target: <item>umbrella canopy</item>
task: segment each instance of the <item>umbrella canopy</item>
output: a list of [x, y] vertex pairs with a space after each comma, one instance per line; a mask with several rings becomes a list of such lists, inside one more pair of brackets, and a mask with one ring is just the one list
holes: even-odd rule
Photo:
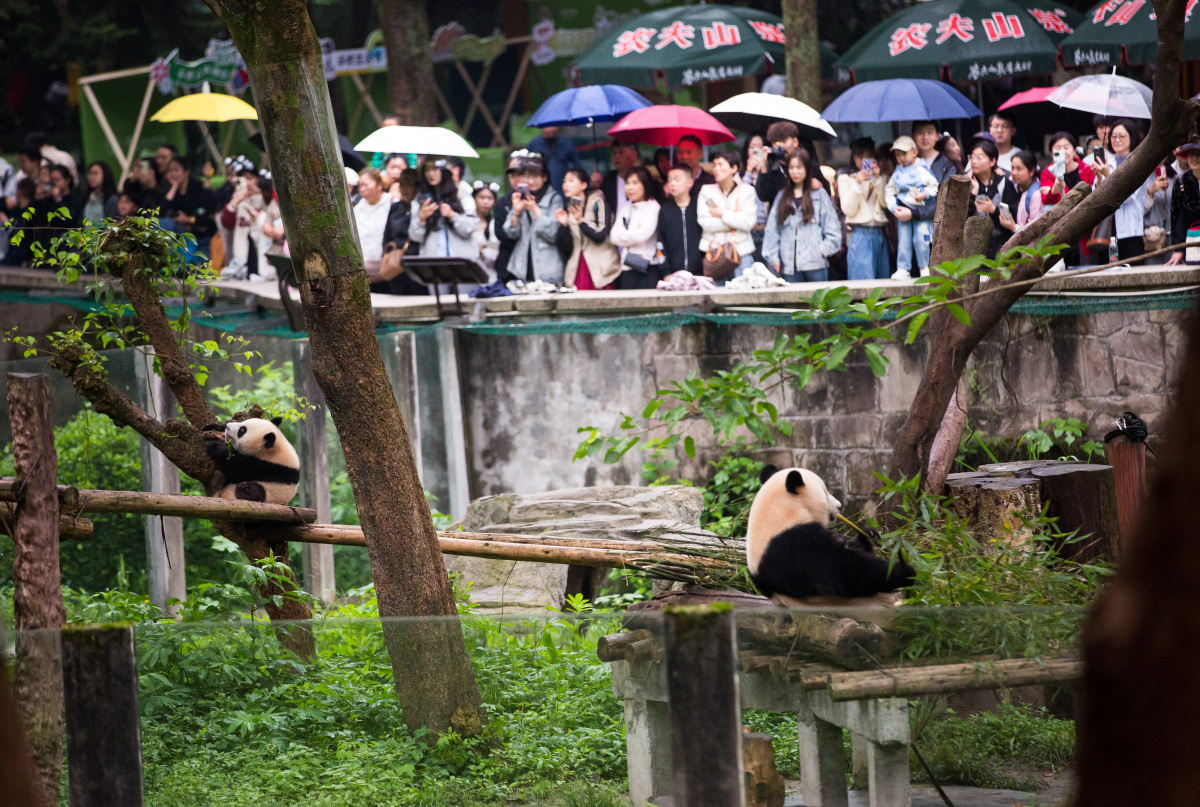
[[1048, 101], [1048, 96], [1056, 90], [1056, 87], [1046, 87], [1042, 88], [1035, 88], [1014, 94], [1014, 95], [998, 107], [998, 110], [1004, 110], [1015, 106]]
[[978, 117], [981, 112], [967, 97], [953, 87], [942, 82], [924, 79], [893, 79], [889, 80], [864, 82], [846, 90], [823, 111], [823, 118], [835, 123], [954, 119]]
[[359, 152], [386, 153], [425, 154], [445, 156], [474, 157], [479, 156], [473, 147], [457, 133], [440, 127], [407, 126], [393, 125], [376, 130], [354, 147]]
[[258, 116], [254, 107], [239, 98], [229, 95], [209, 92], [206, 83], [204, 91], [183, 96], [175, 99], [166, 104], [151, 117], [151, 121], [162, 122], [195, 121], [220, 122], [242, 119], [257, 120]]
[[531, 127], [564, 126], [587, 124], [597, 121], [617, 120], [636, 109], [651, 106], [651, 102], [635, 91], [619, 85], [604, 84], [572, 88], [561, 91], [547, 99], [531, 117], [526, 126]]
[[824, 139], [836, 137], [836, 133], [828, 122], [822, 119], [817, 111], [798, 100], [789, 97], [763, 93], [752, 92], [740, 94], [718, 104], [710, 109], [712, 116], [727, 126], [745, 131], [757, 131], [776, 120], [786, 120], [796, 123], [803, 134], [811, 138]]
[[963, 81], [1023, 75], [1051, 73], [1057, 67], [1058, 43], [1071, 32], [1080, 18], [1079, 12], [1057, 6], [1046, 8], [1029, 7], [1004, 0], [935, 0], [916, 4], [878, 24], [837, 61], [838, 76], [841, 81], [871, 80], [898, 77], [937, 79], [944, 78]]
[[647, 13], [617, 26], [574, 62], [580, 81], [587, 83], [619, 83], [627, 86], [652, 87], [660, 70], [668, 85], [677, 86], [758, 74], [770, 64], [783, 65], [785, 36], [781, 17], [765, 12], [747, 8], [700, 4], [666, 8]]
[[1113, 117], [1151, 118], [1152, 90], [1144, 84], [1121, 76], [1105, 74], [1079, 76], [1056, 88], [1048, 97], [1050, 101], [1062, 107]]
[[673, 105], [660, 105], [647, 107], [631, 112], [609, 130], [608, 134], [616, 140], [624, 142], [646, 143], [651, 145], [672, 147], [677, 145], [681, 136], [692, 135], [698, 137], [704, 146], [735, 140], [734, 135], [720, 122], [703, 110], [693, 107]]
[[[1155, 61], [1158, 37], [1156, 17], [1153, 7], [1148, 3], [1135, 0], [1103, 0], [1099, 4], [1087, 11], [1073, 33], [1062, 42], [1063, 62], [1068, 66], [1086, 66], [1091, 65], [1118, 66], [1123, 60], [1130, 64], [1142, 64]], [[1200, 58], [1200, 20], [1193, 24], [1192, 18], [1200, 18], [1189, 4], [1185, 17], [1182, 59], [1189, 60]]]

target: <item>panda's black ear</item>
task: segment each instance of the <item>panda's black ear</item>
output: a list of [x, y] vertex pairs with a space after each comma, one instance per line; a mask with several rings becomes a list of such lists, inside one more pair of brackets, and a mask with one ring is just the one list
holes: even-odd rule
[[760, 472], [760, 484], [765, 484], [769, 478], [778, 472], [778, 467], [768, 464], [763, 466]]
[[278, 416], [271, 419], [270, 422], [274, 424], [277, 427], [281, 427], [283, 420], [282, 416]]
[[801, 473], [796, 470], [790, 470], [787, 476], [785, 484], [789, 494], [795, 495], [805, 484]]
[[263, 438], [264, 447], [269, 449], [273, 447], [276, 441], [276, 433], [272, 432], [268, 432]]

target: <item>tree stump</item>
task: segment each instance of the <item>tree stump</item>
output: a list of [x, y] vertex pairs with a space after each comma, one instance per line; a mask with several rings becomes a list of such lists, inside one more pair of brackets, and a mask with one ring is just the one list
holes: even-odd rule
[[951, 474], [947, 480], [947, 491], [953, 499], [952, 509], [971, 525], [973, 535], [980, 544], [986, 546], [992, 543], [1019, 546], [1029, 542], [1035, 532], [1023, 523], [1040, 515], [1042, 503], [1040, 485], [1036, 479], [1005, 476], [979, 478], [979, 474], [968, 474], [966, 479], [960, 479], [960, 474]]
[[1117, 560], [1120, 543], [1120, 531], [1114, 471], [1111, 466], [1088, 464], [1036, 468], [1032, 471], [1034, 478], [1040, 481], [1042, 497], [1048, 504], [1047, 514], [1058, 519], [1059, 529], [1064, 532], [1077, 530], [1082, 540], [1065, 543], [1058, 547], [1063, 556], [1084, 562], [1100, 559]]
[[743, 733], [743, 752], [745, 760], [745, 777], [746, 793], [745, 798], [747, 807], [782, 807], [785, 796], [785, 785], [783, 776], [776, 769], [771, 735], [766, 733]]

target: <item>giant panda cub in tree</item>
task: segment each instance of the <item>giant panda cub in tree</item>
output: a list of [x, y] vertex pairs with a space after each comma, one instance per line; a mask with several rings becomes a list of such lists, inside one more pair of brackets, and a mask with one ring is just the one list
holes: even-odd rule
[[[288, 505], [297, 492], [299, 480], [299, 462], [297, 453], [279, 428], [282, 419], [249, 418], [242, 421], [207, 425], [201, 430], [210, 440], [207, 446], [209, 457], [215, 462], [220, 477], [217, 497]], [[219, 439], [222, 432], [225, 440]]]
[[751, 506], [747, 531], [747, 563], [751, 579], [762, 593], [780, 606], [881, 604], [889, 599], [884, 595], [913, 584], [915, 571], [900, 558], [889, 569], [889, 560], [875, 555], [871, 542], [862, 536], [845, 543], [827, 528], [840, 511], [840, 502], [829, 493], [821, 478], [809, 470], [798, 468], [779, 469], [768, 464], [761, 472], [762, 485]]

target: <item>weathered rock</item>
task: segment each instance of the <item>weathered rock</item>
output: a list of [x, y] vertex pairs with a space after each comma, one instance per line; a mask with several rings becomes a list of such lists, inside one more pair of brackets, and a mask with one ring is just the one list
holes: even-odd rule
[[[682, 486], [639, 487], [627, 486], [606, 486], [568, 489], [528, 495], [504, 494], [481, 498], [470, 504], [461, 526], [465, 531], [528, 534], [629, 541], [685, 539], [704, 540], [709, 534], [699, 530], [704, 504], [702, 489]], [[565, 565], [492, 560], [444, 555], [448, 571], [458, 574], [462, 582], [472, 582], [471, 598], [482, 613], [539, 613], [563, 607], [570, 566]]]

